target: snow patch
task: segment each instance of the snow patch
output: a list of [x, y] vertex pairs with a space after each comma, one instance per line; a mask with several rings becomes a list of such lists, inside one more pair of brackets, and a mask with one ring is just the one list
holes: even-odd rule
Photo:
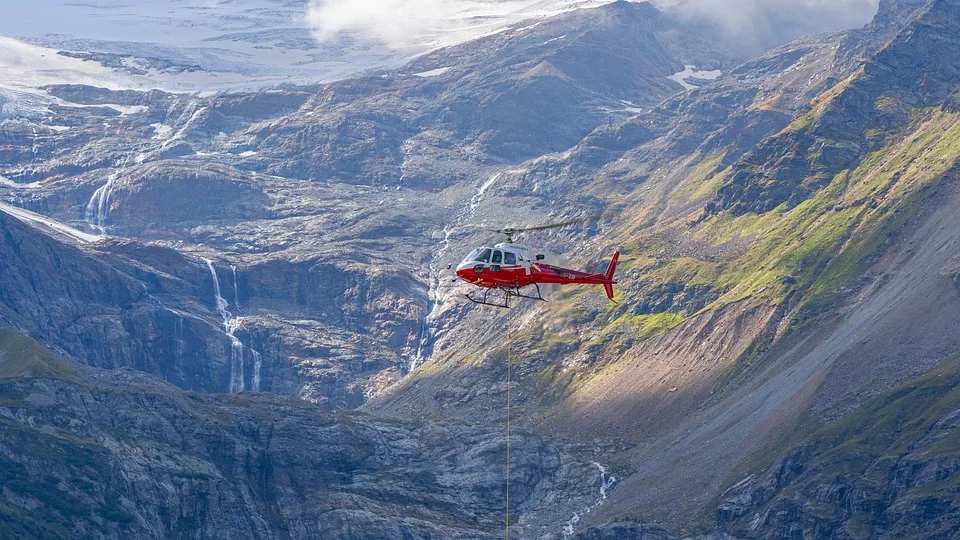
[[150, 107], [142, 105], [127, 106], [115, 104], [103, 104], [102, 106], [108, 107], [113, 109], [121, 113], [121, 116], [125, 116], [129, 115], [136, 114], [147, 111]]
[[435, 77], [443, 74], [453, 68], [451, 67], [442, 67], [435, 69], [417, 73], [414, 74], [414, 76], [422, 77], [426, 78], [431, 77]]
[[165, 124], [159, 123], [149, 124], [154, 130], [154, 134], [152, 138], [156, 140], [166, 140], [172, 135], [173, 131], [173, 127]]
[[696, 65], [685, 65], [685, 69], [682, 71], [669, 76], [667, 78], [681, 84], [685, 89], [689, 90], [697, 88], [697, 86], [687, 82], [686, 79], [690, 78], [708, 80], [716, 80], [723, 72], [719, 70], [705, 71], [697, 71]]
[[474, 214], [476, 210], [482, 202], [487, 192], [502, 175], [502, 173], [497, 173], [489, 178], [486, 182], [482, 184], [475, 195], [471, 198], [470, 205], [470, 218]]

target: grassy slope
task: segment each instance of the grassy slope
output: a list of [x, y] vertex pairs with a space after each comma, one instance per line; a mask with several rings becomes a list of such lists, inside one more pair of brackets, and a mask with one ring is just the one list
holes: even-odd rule
[[0, 329], [0, 378], [29, 377], [52, 378], [67, 378], [74, 374], [74, 370], [66, 363], [56, 358], [53, 354], [31, 338], [5, 330]]
[[[843, 303], [858, 288], [870, 267], [883, 253], [960, 158], [960, 115], [936, 109], [915, 110], [909, 128], [889, 135], [883, 148], [868, 155], [856, 168], [838, 172], [828, 186], [794, 208], [782, 206], [764, 214], [714, 215], [690, 227], [697, 216], [692, 213], [684, 223], [689, 243], [720, 251], [723, 246], [736, 246], [732, 255], [724, 257], [698, 256], [697, 250], [680, 248], [678, 255], [670, 255], [671, 244], [663, 239], [678, 220], [673, 219], [669, 225], [628, 230], [612, 235], [628, 238], [618, 272], [622, 282], [617, 305], [599, 306], [588, 289], [563, 294], [550, 314], [550, 326], [591, 322], [602, 327], [596, 335], [608, 344], [627, 339], [632, 342], [645, 340], [675, 327], [696, 313], [650, 313], [636, 307], [663, 290], [697, 290], [715, 295], [699, 312], [714, 310], [736, 302], [761, 303], [779, 307], [788, 317], [784, 330], [802, 330]], [[690, 173], [673, 193], [684, 195], [717, 189], [729, 169], [705, 176], [704, 171], [719, 162], [715, 155], [688, 161]], [[810, 123], [808, 114], [796, 119], [798, 124]]]

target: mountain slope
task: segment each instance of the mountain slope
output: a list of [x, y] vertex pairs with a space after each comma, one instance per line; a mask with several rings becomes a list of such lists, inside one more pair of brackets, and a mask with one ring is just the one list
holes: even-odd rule
[[[393, 392], [366, 405], [369, 410], [404, 416], [406, 411], [431, 410], [450, 418], [479, 419], [499, 414], [493, 400], [470, 389], [494, 386], [505, 374], [503, 359], [509, 345], [520, 364], [513, 392], [522, 421], [544, 432], [591, 441], [605, 440], [627, 447], [611, 460], [622, 477], [608, 504], [587, 518], [588, 526], [622, 518], [653, 519], [689, 533], [715, 527], [710, 501], [730, 485], [779, 424], [789, 426], [807, 411], [837, 417], [856, 409], [867, 396], [893, 388], [947, 360], [959, 347], [954, 326], [958, 292], [949, 274], [957, 263], [956, 178], [960, 149], [952, 92], [960, 81], [950, 66], [956, 59], [957, 3], [933, 2], [859, 68], [839, 67], [837, 79], [824, 78], [809, 107], [783, 108], [762, 141], [740, 158], [741, 138], [728, 139], [708, 153], [681, 154], [674, 131], [658, 131], [654, 114], [629, 121], [619, 130], [640, 136], [598, 166], [588, 161], [587, 144], [572, 152], [532, 162], [512, 186], [517, 194], [533, 181], [551, 197], [564, 197], [566, 208], [611, 190], [611, 207], [624, 217], [602, 231], [606, 243], [623, 242], [621, 305], [607, 306], [587, 292], [570, 292], [548, 307], [537, 306], [513, 318], [497, 317], [495, 326], [468, 315], [468, 324], [481, 328], [479, 350], [454, 329], [437, 343], [435, 358]], [[689, 103], [709, 103], [710, 90], [732, 84], [723, 80], [684, 99]], [[575, 236], [560, 240], [592, 256], [604, 251]], [[601, 178], [585, 193], [566, 189], [591, 172]], [[763, 179], [752, 190], [733, 191], [740, 173]], [[598, 129], [590, 146], [609, 150], [617, 139]], [[733, 106], [736, 116], [747, 117], [755, 101]], [[837, 151], [848, 146], [862, 149], [835, 161]], [[627, 131], [627, 126], [646, 121], [655, 129]], [[676, 123], [688, 130], [699, 119], [687, 116]], [[781, 195], [780, 179], [799, 195]], [[749, 206], [768, 197], [776, 205]], [[700, 143], [685, 147], [690, 151], [709, 149]], [[936, 44], [936, 54], [919, 54]], [[934, 315], [924, 315], [936, 298]], [[510, 342], [497, 327], [512, 333]]]
[[[164, 376], [184, 389], [243, 392], [240, 396], [196, 396], [128, 371], [52, 373], [11, 382], [9, 455], [22, 455], [38, 436], [22, 418], [46, 406], [45, 417], [82, 421], [70, 396], [94, 394], [100, 416], [89, 427], [110, 451], [119, 422], [153, 415], [134, 396], [147, 395], [175, 418], [133, 438], [187, 457], [224, 483], [187, 486], [172, 498], [192, 501], [222, 493], [248, 510], [236, 517], [202, 503], [184, 530], [275, 535], [338, 534], [484, 537], [499, 528], [498, 437], [508, 410], [535, 458], [514, 463], [532, 493], [520, 503], [516, 535], [603, 538], [708, 534], [756, 535], [915, 532], [917, 516], [929, 516], [945, 534], [955, 527], [950, 475], [941, 486], [871, 469], [866, 461], [888, 462], [893, 453], [868, 445], [856, 456], [860, 430], [950, 424], [948, 387], [926, 379], [918, 395], [937, 394], [935, 400], [871, 401], [954, 358], [960, 350], [958, 320], [960, 113], [957, 105], [960, 4], [954, 0], [889, 1], [867, 28], [799, 39], [730, 69], [731, 56], [694, 37], [677, 42], [685, 27], [647, 6], [618, 2], [432, 53], [395, 72], [304, 89], [194, 96], [61, 86], [48, 88], [33, 113], [4, 123], [2, 195], [44, 215], [11, 208], [0, 214], [2, 261], [15, 278], [0, 293], [5, 321], [79, 364], [130, 366]], [[524, 239], [569, 254], [572, 266], [600, 269], [615, 247], [622, 250], [616, 305], [591, 288], [547, 290], [549, 301], [507, 312], [472, 308], [443, 269], [466, 247], [491, 241], [484, 228], [599, 215], [601, 222]], [[145, 531], [176, 532], [174, 505], [149, 497], [139, 507], [119, 480], [115, 493], [92, 502], [94, 516], [47, 514], [91, 527], [119, 505]], [[903, 462], [928, 476], [949, 467], [953, 438], [935, 442], [910, 435], [895, 444], [916, 445]], [[137, 445], [112, 460], [135, 471], [148, 456], [147, 492], [167, 484], [166, 458]], [[688, 91], [669, 77], [688, 63], [723, 69], [721, 78]], [[290, 472], [318, 462], [306, 487], [260, 479], [263, 462]], [[332, 407], [363, 407], [363, 415], [336, 414], [248, 390], [291, 394]], [[363, 463], [320, 453], [355, 441]], [[916, 423], [890, 412], [919, 401], [929, 410]], [[838, 462], [850, 463], [854, 472], [816, 493]], [[856, 476], [865, 471], [893, 487], [883, 495]], [[388, 524], [354, 510], [372, 504], [394, 519]], [[25, 399], [47, 386], [58, 389], [58, 401]], [[263, 424], [286, 433], [276, 448], [262, 433]], [[272, 492], [290, 496], [290, 514], [273, 507]], [[82, 468], [60, 471], [63, 484], [93, 473]], [[872, 508], [853, 508], [849, 493], [867, 494]], [[27, 490], [18, 511], [43, 501]], [[219, 455], [220, 442], [251, 458]], [[781, 463], [804, 467], [778, 479]], [[482, 466], [456, 460], [482, 452]], [[28, 471], [49, 467], [42, 454]], [[133, 524], [108, 526], [119, 537]], [[126, 346], [104, 351], [106, 338]]]
[[730, 489], [720, 506], [719, 521], [744, 536], [763, 538], [780, 538], [786, 535], [815, 535], [818, 530], [855, 537], [895, 536], [899, 537], [950, 538], [960, 533], [960, 503], [957, 496], [957, 466], [958, 370], [957, 360], [953, 359], [936, 368], [922, 378], [866, 403], [849, 417], [817, 429], [770, 470], [759, 476], [751, 476]]
[[[401, 377], [422, 348], [424, 320], [432, 310], [428, 291], [438, 285], [436, 247], [422, 239], [445, 236], [452, 222], [464, 223], [480, 186], [524, 158], [573, 145], [598, 125], [627, 117], [635, 107], [651, 105], [683, 88], [668, 77], [690, 62], [722, 68], [731, 56], [708, 47], [709, 34], [678, 44], [665, 38], [685, 28], [647, 4], [618, 2], [595, 9], [579, 10], [426, 55], [397, 71], [306, 88], [196, 95], [57, 85], [10, 98], [30, 112], [4, 120], [0, 195], [17, 205], [89, 232], [133, 239], [123, 247], [125, 257], [160, 256], [165, 272], [187, 281], [177, 294], [189, 294], [189, 299], [164, 298], [156, 289], [149, 292], [187, 317], [214, 325], [224, 323], [203, 258], [210, 259], [245, 351], [237, 361], [228, 337], [201, 369], [213, 372], [199, 389], [252, 388], [258, 353], [272, 374], [260, 387], [342, 407], [355, 407]], [[161, 376], [166, 361], [133, 360], [122, 352], [107, 365], [140, 365]], [[60, 336], [33, 334], [81, 359], [96, 356], [59, 342]], [[125, 331], [132, 350], [169, 351], [141, 342], [152, 337]], [[166, 315], [144, 323], [167, 329], [178, 324]], [[224, 363], [241, 376], [233, 379], [218, 375]], [[191, 344], [185, 354], [205, 354]]]

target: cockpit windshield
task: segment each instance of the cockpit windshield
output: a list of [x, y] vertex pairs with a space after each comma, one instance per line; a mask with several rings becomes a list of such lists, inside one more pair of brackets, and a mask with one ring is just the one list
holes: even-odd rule
[[491, 256], [491, 248], [480, 248], [475, 250], [469, 255], [464, 259], [463, 263], [477, 262], [478, 263], [489, 263]]

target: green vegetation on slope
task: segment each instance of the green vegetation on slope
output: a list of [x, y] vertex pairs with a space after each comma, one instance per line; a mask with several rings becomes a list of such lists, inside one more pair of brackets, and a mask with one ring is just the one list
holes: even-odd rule
[[[868, 155], [855, 169], [838, 172], [825, 188], [791, 209], [784, 205], [763, 214], [748, 213], [741, 215], [719, 214], [705, 219], [690, 230], [690, 244], [715, 247], [731, 245], [735, 254], [726, 258], [662, 254], [668, 247], [652, 238], [653, 233], [645, 232], [627, 245], [619, 272], [635, 275], [625, 284], [630, 294], [623, 305], [611, 309], [608, 315], [613, 323], [631, 313], [630, 308], [649, 299], [663, 285], [672, 284], [676, 290], [696, 287], [719, 294], [702, 309], [715, 309], [748, 298], [783, 307], [792, 313], [791, 323], [799, 327], [841, 302], [904, 227], [960, 158], [960, 115], [934, 109], [918, 111], [910, 128], [881, 149]], [[692, 176], [697, 185], [704, 181], [697, 175]], [[728, 174], [721, 170], [716, 176]]]
[[662, 312], [662, 313], [643, 315], [634, 315], [626, 313], [613, 321], [612, 326], [621, 325], [628, 325], [637, 332], [636, 336], [640, 339], [646, 339], [653, 336], [658, 335], [679, 325], [686, 319], [682, 314]]
[[[670, 218], [671, 223], [647, 227], [648, 213], [638, 212], [632, 232], [621, 232], [627, 237], [618, 269], [618, 304], [608, 304], [590, 287], [561, 292], [546, 315], [542, 329], [595, 325], [600, 329], [580, 347], [593, 358], [618, 358], [626, 348], [670, 330], [696, 314], [743, 301], [777, 306], [786, 319], [779, 331], [800, 331], [841, 305], [862, 283], [869, 269], [903, 231], [960, 159], [960, 115], [935, 108], [912, 111], [910, 125], [895, 135], [887, 135], [884, 147], [867, 155], [856, 167], [836, 173], [826, 186], [792, 208], [784, 204], [766, 213], [714, 214], [691, 226], [677, 217]], [[719, 162], [717, 156], [706, 156], [686, 164], [692, 171], [673, 194], [698, 194], [703, 186], [719, 184], [729, 169], [708, 174]], [[759, 338], [765, 340], [746, 351], [752, 357], [733, 362], [719, 380], [731, 381], [757, 358], [777, 335], [767, 332]], [[881, 99], [878, 106], [893, 107]], [[666, 240], [680, 237], [682, 242]]]
[[782, 305], [796, 292], [794, 324], [800, 323], [836, 304], [844, 297], [844, 289], [864, 273], [891, 242], [960, 157], [960, 115], [928, 110], [917, 123], [896, 142], [871, 154], [856, 169], [839, 172], [827, 187], [793, 209], [782, 207], [767, 213], [714, 217], [697, 227], [699, 239], [719, 242], [735, 236], [756, 238], [742, 254], [725, 264], [718, 284], [731, 287], [712, 308], [752, 296]]
[[54, 355], [31, 338], [5, 330], [0, 329], [0, 378], [30, 377], [45, 378], [68, 378], [75, 373], [74, 369]]

